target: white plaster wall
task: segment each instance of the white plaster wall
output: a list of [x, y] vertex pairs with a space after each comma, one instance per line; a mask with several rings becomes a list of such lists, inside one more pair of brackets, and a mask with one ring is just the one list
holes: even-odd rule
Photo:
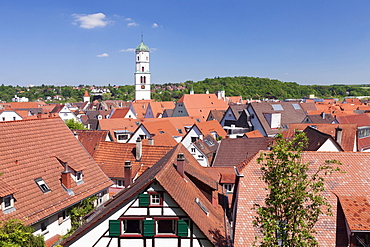
[[250, 121], [252, 125], [254, 130], [256, 130], [260, 131], [260, 132], [263, 136], [267, 136], [267, 135], [259, 120], [258, 119], [257, 115], [256, 114], [252, 108], [252, 107], [249, 106], [247, 109], [249, 113], [250, 116], [254, 115], [254, 118], [251, 117], [251, 121]]
[[[166, 247], [171, 247], [178, 246], [178, 242], [177, 238], [156, 238], [154, 242], [155, 246]], [[182, 245], [181, 245], [182, 247], [184, 246]]]
[[[79, 239], [77, 241], [70, 245], [71, 246], [80, 247], [89, 246], [93, 246], [93, 245], [102, 235], [104, 233], [109, 229], [109, 220], [115, 220], [119, 218], [127, 209], [132, 202], [132, 200], [130, 200], [120, 209], [99, 224], [96, 224], [94, 228], [92, 229]], [[95, 247], [106, 246], [108, 245], [102, 243], [106, 241], [103, 237]], [[113, 243], [108, 247], [119, 245], [112, 245]], [[113, 242], [117, 243], [117, 239], [115, 242], [113, 238]]]
[[236, 120], [230, 108], [226, 111], [226, 112], [220, 124], [222, 125], [220, 126], [224, 126], [225, 125], [225, 121], [228, 120]]
[[188, 148], [192, 142], [191, 141], [191, 137], [199, 137], [201, 140], [201, 133], [195, 125], [194, 127], [192, 127], [181, 142], [186, 148]]
[[326, 140], [324, 144], [322, 144], [322, 146], [316, 151], [331, 151], [338, 152], [340, 151], [333, 142], [329, 139], [327, 141]]
[[147, 139], [148, 137], [149, 139], [150, 135], [146, 130], [145, 132], [143, 127], [138, 128], [137, 130], [130, 138], [127, 142], [128, 143], [136, 143], [137, 138], [141, 135], [146, 135]]
[[42, 232], [41, 229], [41, 224], [44, 220], [33, 225], [32, 225], [36, 231], [32, 234], [37, 235], [44, 235], [44, 239], [47, 240], [52, 237], [58, 234], [62, 235], [66, 234], [71, 227], [71, 223], [70, 218], [67, 219], [60, 224], [58, 222], [58, 215], [56, 214], [48, 218], [47, 219], [48, 223], [46, 231]]
[[0, 121], [7, 121], [22, 120], [22, 119], [16, 112], [12, 111], [2, 111], [4, 112], [0, 113]]

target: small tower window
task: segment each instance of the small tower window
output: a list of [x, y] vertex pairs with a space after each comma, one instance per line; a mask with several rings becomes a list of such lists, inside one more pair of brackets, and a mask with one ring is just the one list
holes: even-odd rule
[[140, 59], [139, 55], [137, 58], [138, 62]]
[[143, 80], [144, 85], [146, 82], [146, 77], [144, 75]]
[[144, 72], [144, 67], [142, 67], [142, 72]]

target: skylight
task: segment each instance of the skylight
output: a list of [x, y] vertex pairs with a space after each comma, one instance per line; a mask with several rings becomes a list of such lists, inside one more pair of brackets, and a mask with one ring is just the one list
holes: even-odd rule
[[284, 110], [282, 106], [280, 105], [282, 104], [275, 104], [271, 105], [275, 111], [279, 111]]
[[292, 105], [295, 110], [300, 109], [302, 108], [298, 105], [300, 104], [292, 104]]
[[51, 191], [49, 187], [47, 186], [45, 182], [42, 178], [37, 178], [39, 179], [35, 179], [35, 181], [39, 187], [42, 192], [45, 193]]

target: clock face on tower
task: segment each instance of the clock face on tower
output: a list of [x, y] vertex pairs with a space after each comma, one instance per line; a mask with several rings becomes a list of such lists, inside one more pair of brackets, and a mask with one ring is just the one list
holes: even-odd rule
[[143, 85], [142, 84], [141, 89], [145, 89], [145, 86]]

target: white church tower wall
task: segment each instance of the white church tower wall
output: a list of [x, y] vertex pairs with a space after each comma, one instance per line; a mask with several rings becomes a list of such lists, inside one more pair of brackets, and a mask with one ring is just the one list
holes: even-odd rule
[[143, 41], [141, 41], [141, 43], [136, 47], [135, 54], [135, 59], [136, 63], [135, 70], [135, 100], [150, 100], [151, 98], [151, 84], [150, 86], [151, 80], [151, 76], [149, 68], [149, 50], [148, 46], [145, 45]]

